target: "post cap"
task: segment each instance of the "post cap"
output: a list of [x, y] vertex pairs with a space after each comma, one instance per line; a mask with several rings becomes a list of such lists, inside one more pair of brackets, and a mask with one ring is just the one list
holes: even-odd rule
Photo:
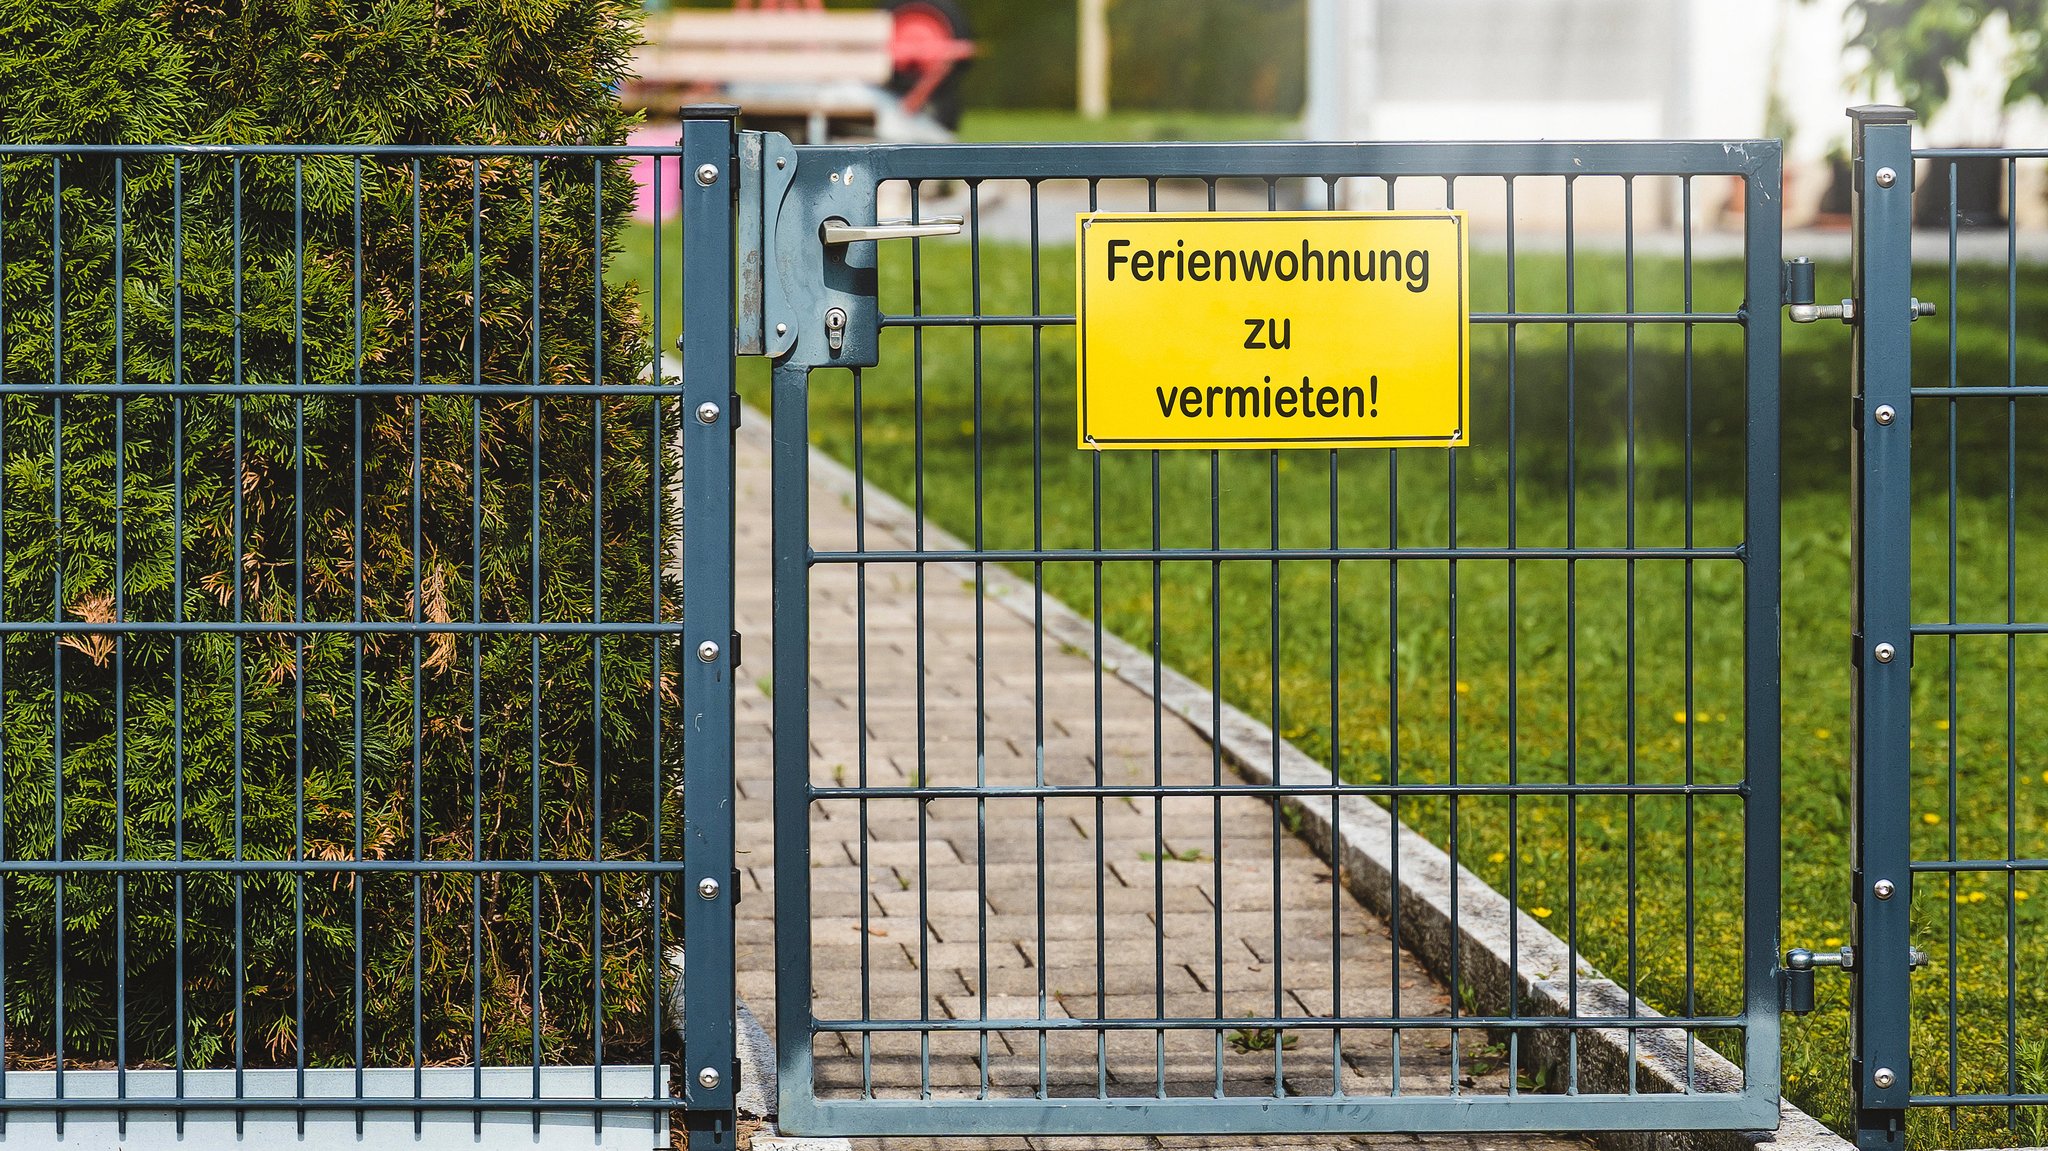
[[682, 120], [734, 120], [742, 113], [739, 105], [726, 103], [699, 103], [681, 106], [677, 117]]
[[1910, 123], [1917, 119], [1917, 113], [1912, 109], [1900, 106], [1880, 104], [1870, 104], [1850, 107], [1847, 111], [1848, 116], [1860, 124], [1868, 125], [1877, 124], [1897, 124]]

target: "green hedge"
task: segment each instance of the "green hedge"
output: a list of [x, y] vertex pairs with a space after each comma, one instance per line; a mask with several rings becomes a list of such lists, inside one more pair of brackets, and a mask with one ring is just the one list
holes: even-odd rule
[[[652, 357], [629, 286], [603, 287], [600, 273], [632, 205], [628, 172], [616, 161], [308, 158], [11, 157], [0, 171], [0, 365], [6, 383], [180, 384], [201, 395], [10, 394], [0, 426], [0, 617], [15, 621], [570, 621], [653, 619], [655, 484], [671, 418], [642, 398], [417, 396], [424, 384], [631, 383]], [[645, 858], [671, 801], [675, 740], [654, 757], [653, 722], [672, 701], [672, 658], [645, 637], [384, 632], [316, 635], [179, 632], [12, 634], [0, 646], [4, 851], [9, 859], [247, 859], [568, 858]], [[60, 965], [66, 1063], [102, 1061], [217, 1063], [350, 1063], [360, 1041], [370, 1062], [468, 1059], [554, 1061], [645, 1057], [659, 901], [645, 878], [372, 875], [247, 875], [13, 875], [3, 882], [6, 1055], [18, 1067], [55, 1057]], [[609, 94], [636, 36], [634, 0], [242, 0], [0, 0], [0, 141], [19, 142], [606, 143], [628, 126]], [[236, 384], [369, 385], [389, 394], [203, 395]]]

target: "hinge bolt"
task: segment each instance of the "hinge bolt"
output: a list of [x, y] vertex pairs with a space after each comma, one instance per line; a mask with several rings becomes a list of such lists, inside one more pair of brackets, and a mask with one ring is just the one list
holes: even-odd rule
[[1878, 900], [1889, 900], [1894, 895], [1896, 888], [1894, 882], [1888, 879], [1878, 879], [1873, 886], [1873, 892]]
[[708, 900], [716, 899], [721, 889], [717, 879], [708, 876], [700, 880], [697, 889], [701, 898]]
[[715, 183], [719, 174], [719, 169], [715, 164], [707, 163], [699, 166], [696, 172], [696, 181], [703, 186], [708, 186]]
[[1877, 423], [1882, 426], [1890, 426], [1896, 418], [1896, 409], [1890, 405], [1880, 405], [1875, 409], [1874, 416]]
[[1878, 643], [1874, 649], [1874, 655], [1879, 663], [1890, 663], [1896, 655], [1896, 648], [1890, 643]]
[[699, 1084], [707, 1090], [716, 1089], [722, 1080], [720, 1073], [715, 1068], [705, 1067], [698, 1072], [697, 1077]]
[[699, 405], [696, 411], [696, 416], [700, 423], [708, 425], [716, 422], [721, 414], [719, 406], [714, 402], [707, 401]]
[[698, 645], [697, 654], [700, 661], [708, 664], [716, 661], [720, 652], [720, 645], [714, 641], [706, 640]]
[[1882, 188], [1890, 188], [1896, 183], [1897, 173], [1892, 167], [1880, 167], [1874, 177], [1877, 185]]
[[1875, 1086], [1881, 1089], [1892, 1087], [1896, 1081], [1896, 1074], [1891, 1068], [1882, 1067], [1875, 1070], [1872, 1076], [1872, 1081]]
[[782, 336], [787, 334], [789, 326], [785, 323], [778, 323], [775, 327], [775, 332], [777, 336]]

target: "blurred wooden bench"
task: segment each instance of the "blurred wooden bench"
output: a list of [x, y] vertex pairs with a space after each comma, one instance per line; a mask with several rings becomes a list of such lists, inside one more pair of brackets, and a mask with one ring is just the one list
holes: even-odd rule
[[751, 124], [788, 131], [814, 143], [842, 135], [873, 135], [879, 97], [890, 78], [892, 19], [887, 11], [683, 10], [648, 14], [646, 41], [635, 54], [635, 78], [621, 95], [628, 102], [660, 115], [683, 103], [717, 98], [742, 104]]

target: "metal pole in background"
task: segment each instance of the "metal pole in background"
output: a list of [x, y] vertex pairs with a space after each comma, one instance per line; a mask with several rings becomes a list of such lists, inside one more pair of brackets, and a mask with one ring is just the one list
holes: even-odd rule
[[683, 485], [683, 576], [687, 651], [681, 655], [684, 720], [684, 891], [672, 895], [683, 903], [686, 956], [683, 1094], [689, 1151], [732, 1151], [737, 1146], [734, 1120], [735, 1060], [734, 817], [734, 595], [734, 262], [735, 162], [733, 105], [697, 105], [682, 109], [683, 334], [680, 340], [685, 400], [681, 434]]
[[1852, 940], [1854, 945], [1851, 1073], [1859, 1148], [1902, 1151], [1912, 1074], [1910, 1055], [1910, 785], [1911, 543], [1910, 446], [1912, 421], [1910, 335], [1914, 306], [1911, 295], [1912, 110], [1875, 104], [1852, 108], [1854, 173], [1853, 297], [1859, 310], [1851, 360], [1856, 402], [1852, 424], [1853, 490], [1853, 702], [1856, 726], [1852, 755]]
[[1078, 0], [1079, 7], [1078, 60], [1078, 106], [1083, 117], [1092, 120], [1104, 118], [1109, 110], [1109, 80], [1110, 58], [1107, 12], [1109, 0]]

